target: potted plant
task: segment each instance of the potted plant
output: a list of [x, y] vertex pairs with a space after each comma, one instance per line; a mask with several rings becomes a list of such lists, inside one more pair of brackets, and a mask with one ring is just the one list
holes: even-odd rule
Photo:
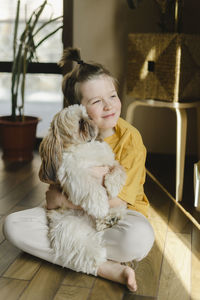
[[[30, 63], [37, 60], [36, 51], [39, 46], [47, 39], [63, 27], [60, 25], [52, 31], [43, 37], [36, 43], [36, 39], [41, 33], [43, 28], [54, 22], [61, 20], [62, 16], [54, 18], [51, 16], [49, 20], [45, 21], [41, 26], [39, 23], [40, 17], [45, 8], [48, 4], [47, 0], [46, 0], [36, 9], [32, 13], [29, 18], [25, 20], [24, 30], [22, 32], [19, 39], [18, 37], [18, 33], [20, 9], [20, 0], [18, 0], [14, 27], [13, 46], [13, 58], [11, 82], [11, 104], [12, 110], [10, 116], [4, 116], [0, 117], [0, 130], [1, 144], [3, 151], [3, 159], [14, 161], [27, 161], [31, 160], [33, 156], [32, 154], [35, 142], [37, 124], [39, 120], [37, 117], [27, 116], [24, 115], [25, 93], [25, 85], [27, 70]], [[19, 94], [21, 94], [21, 102], [19, 99]]]

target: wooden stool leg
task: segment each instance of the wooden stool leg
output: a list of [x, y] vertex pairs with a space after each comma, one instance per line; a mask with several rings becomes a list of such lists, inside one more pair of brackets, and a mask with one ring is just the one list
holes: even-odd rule
[[127, 122], [130, 122], [128, 123], [132, 124], [134, 113], [134, 111], [136, 107], [138, 104], [138, 102], [137, 101], [133, 101], [133, 102], [129, 104], [127, 110], [126, 114], [126, 118], [125, 118]]
[[177, 123], [176, 144], [176, 201], [180, 201], [182, 200], [183, 186], [184, 175], [185, 157], [186, 143], [187, 123], [187, 114], [185, 109], [181, 109], [177, 108], [175, 109], [176, 113]]

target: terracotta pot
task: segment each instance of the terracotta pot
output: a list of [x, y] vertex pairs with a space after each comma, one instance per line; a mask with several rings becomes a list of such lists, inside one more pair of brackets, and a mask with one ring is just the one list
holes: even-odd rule
[[13, 161], [28, 161], [32, 160], [33, 156], [33, 151], [36, 139], [36, 128], [39, 121], [38, 117], [26, 116], [23, 122], [18, 119], [16, 121], [12, 121], [10, 116], [4, 116], [0, 118], [0, 135], [1, 145], [3, 150], [3, 154], [2, 158], [6, 160]]

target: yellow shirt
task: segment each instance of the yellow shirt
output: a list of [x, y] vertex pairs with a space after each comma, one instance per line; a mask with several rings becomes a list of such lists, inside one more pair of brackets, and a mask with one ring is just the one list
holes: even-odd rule
[[127, 176], [126, 182], [119, 194], [118, 197], [128, 203], [128, 208], [138, 211], [147, 216], [149, 204], [148, 200], [144, 192], [143, 186], [145, 181], [146, 172], [145, 167], [146, 153], [146, 149], [144, 145], [139, 131], [120, 117], [115, 128], [115, 133], [111, 136], [104, 139], [110, 146], [115, 154], [116, 159], [124, 168], [126, 172]]

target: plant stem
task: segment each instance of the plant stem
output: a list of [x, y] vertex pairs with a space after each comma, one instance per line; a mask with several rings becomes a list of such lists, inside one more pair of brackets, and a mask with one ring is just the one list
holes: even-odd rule
[[[19, 43], [17, 43], [17, 37], [19, 22], [20, 4], [20, 0], [18, 0], [17, 5], [15, 21], [14, 33], [13, 46], [13, 54], [12, 77], [11, 85], [12, 101], [12, 119], [16, 120], [16, 108], [20, 116], [22, 116], [23, 121], [24, 109], [25, 95], [25, 91], [26, 75], [29, 64], [33, 59], [37, 59], [36, 50], [42, 43], [52, 35], [56, 33], [63, 26], [60, 26], [48, 34], [39, 41], [36, 46], [34, 38], [45, 26], [62, 18], [62, 16], [54, 18], [50, 17], [50, 19], [44, 23], [35, 30], [36, 26], [41, 15], [44, 9], [47, 4], [47, 0], [43, 1], [43, 3], [35, 10], [31, 14], [28, 20], [25, 17], [25, 29], [21, 34], [19, 39]], [[18, 101], [19, 85], [21, 88], [21, 105], [18, 105]]]

